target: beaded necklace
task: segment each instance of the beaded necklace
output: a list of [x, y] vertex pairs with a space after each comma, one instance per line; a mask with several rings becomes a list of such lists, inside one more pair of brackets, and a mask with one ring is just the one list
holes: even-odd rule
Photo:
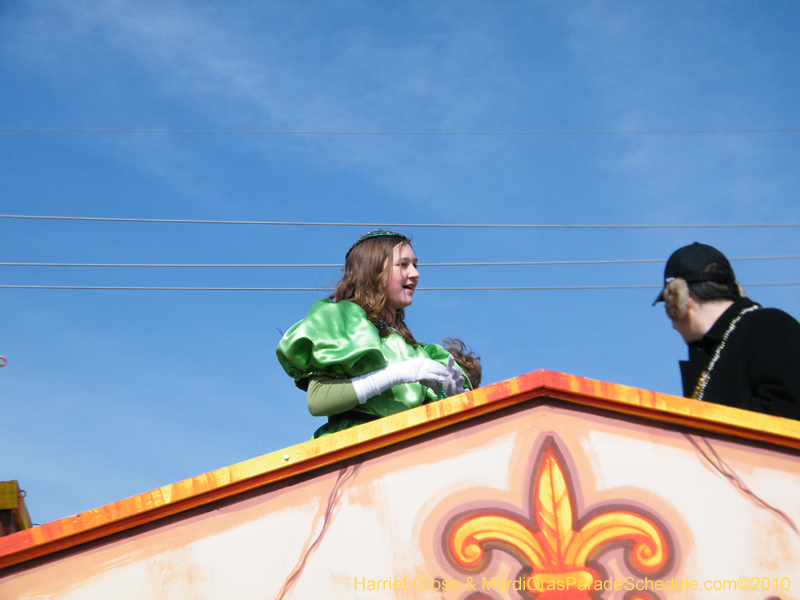
[[751, 306], [742, 310], [732, 321], [728, 327], [716, 349], [712, 358], [708, 366], [703, 372], [700, 377], [691, 398], [698, 400], [703, 400], [704, 393], [710, 378], [711, 372], [719, 358], [728, 338], [733, 331], [740, 320], [745, 314], [759, 309], [759, 306]]

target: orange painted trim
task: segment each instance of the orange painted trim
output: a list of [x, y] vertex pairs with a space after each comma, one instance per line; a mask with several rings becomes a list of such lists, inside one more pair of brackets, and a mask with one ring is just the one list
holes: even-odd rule
[[123, 531], [329, 465], [464, 421], [536, 398], [555, 398], [574, 404], [737, 437], [766, 442], [782, 447], [800, 449], [800, 422], [740, 410], [727, 407], [544, 370], [540, 370], [340, 432], [317, 440], [313, 440], [119, 501], [102, 507], [0, 538], [0, 569]]

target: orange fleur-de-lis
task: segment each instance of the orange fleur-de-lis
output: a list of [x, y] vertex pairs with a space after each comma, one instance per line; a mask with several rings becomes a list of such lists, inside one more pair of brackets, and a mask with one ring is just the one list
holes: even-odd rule
[[514, 555], [528, 572], [525, 583], [528, 594], [536, 594], [539, 600], [569, 599], [573, 600], [590, 599], [600, 575], [586, 563], [595, 559], [613, 543], [624, 542], [628, 544], [625, 555], [628, 564], [643, 575], [653, 575], [665, 568], [670, 554], [668, 541], [658, 525], [649, 518], [631, 510], [614, 510], [597, 514], [577, 530], [572, 489], [568, 478], [553, 448], [553, 441], [548, 439], [539, 464], [531, 500], [531, 510], [535, 527], [531, 527], [530, 521], [516, 516], [490, 511], [468, 514], [456, 519], [448, 529], [446, 548], [452, 563], [466, 571], [481, 571], [486, 567], [491, 550], [498, 549]]

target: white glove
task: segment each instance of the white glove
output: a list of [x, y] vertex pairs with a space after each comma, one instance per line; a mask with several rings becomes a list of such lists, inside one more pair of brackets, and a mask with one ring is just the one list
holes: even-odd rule
[[[368, 399], [378, 395], [397, 384], [418, 382], [431, 388], [439, 395], [439, 381], [444, 386], [446, 381], [451, 377], [451, 369], [431, 359], [421, 357], [393, 364], [365, 375], [360, 376], [350, 379], [353, 385], [360, 404], [364, 404]], [[463, 390], [463, 376], [461, 381]]]
[[464, 386], [465, 382], [465, 378], [460, 368], [455, 363], [454, 357], [450, 355], [448, 363], [448, 375], [441, 383], [444, 391], [447, 396], [452, 396], [460, 394], [466, 391]]

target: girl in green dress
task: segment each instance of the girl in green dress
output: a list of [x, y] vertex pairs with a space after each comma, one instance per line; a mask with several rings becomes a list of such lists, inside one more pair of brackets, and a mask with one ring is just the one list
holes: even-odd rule
[[426, 345], [417, 341], [404, 322], [404, 309], [412, 303], [419, 276], [417, 260], [408, 238], [396, 232], [374, 231], [359, 238], [347, 252], [343, 276], [331, 297], [314, 303], [305, 318], [287, 331], [278, 345], [277, 356], [281, 365], [299, 388], [306, 391], [309, 411], [315, 416], [327, 416], [329, 421], [314, 433], [315, 438], [465, 391], [472, 386], [446, 350], [435, 344]]

